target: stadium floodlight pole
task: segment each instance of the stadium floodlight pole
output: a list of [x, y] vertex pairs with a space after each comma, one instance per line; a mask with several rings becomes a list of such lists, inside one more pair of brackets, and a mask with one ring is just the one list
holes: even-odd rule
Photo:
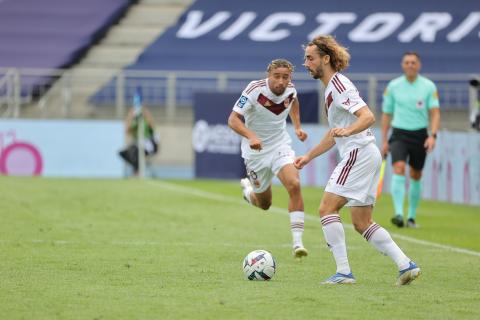
[[143, 117], [142, 96], [140, 87], [137, 87], [133, 99], [133, 104], [135, 116], [137, 120], [137, 135], [138, 157], [138, 176], [141, 180], [145, 178], [145, 145], [144, 141], [145, 141], [144, 131], [145, 125]]

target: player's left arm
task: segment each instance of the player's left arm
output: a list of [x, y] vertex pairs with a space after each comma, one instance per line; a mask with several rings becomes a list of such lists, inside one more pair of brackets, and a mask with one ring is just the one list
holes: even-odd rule
[[358, 119], [349, 126], [345, 128], [334, 128], [330, 131], [333, 137], [347, 137], [358, 133], [363, 131], [367, 129], [375, 123], [375, 117], [367, 105], [363, 106], [353, 113]]
[[430, 127], [430, 134], [427, 138], [424, 144], [424, 146], [427, 152], [431, 152], [435, 148], [437, 135], [440, 125], [440, 107], [436, 107], [434, 108], [429, 109]]
[[294, 165], [297, 169], [301, 169], [313, 159], [323, 154], [332, 148], [336, 143], [331, 133], [331, 130], [328, 130], [320, 142], [306, 153], [306, 154], [295, 158]]
[[306, 132], [301, 128], [300, 113], [300, 109], [299, 102], [297, 97], [295, 97], [292, 103], [292, 104], [289, 115], [292, 122], [294, 126], [295, 132], [295, 133], [300, 141], [304, 141], [306, 140], [308, 136]]
[[429, 111], [430, 129], [430, 134], [425, 141], [424, 146], [427, 152], [431, 152], [435, 148], [437, 135], [440, 125], [440, 115], [439, 100], [438, 91], [434, 83], [432, 83], [431, 93], [427, 100], [427, 106]]

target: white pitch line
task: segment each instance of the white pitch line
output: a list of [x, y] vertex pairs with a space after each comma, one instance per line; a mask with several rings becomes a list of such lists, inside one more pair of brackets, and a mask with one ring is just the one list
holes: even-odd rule
[[[104, 245], [119, 246], [152, 246], [167, 247], [171, 246], [186, 247], [195, 247], [212, 246], [212, 243], [186, 242], [170, 242], [166, 243], [165, 241], [145, 241], [141, 240], [123, 241], [114, 240], [112, 241], [94, 241], [90, 240], [86, 241], [68, 240], [35, 239], [28, 240], [24, 239], [19, 241], [13, 240], [0, 240], [0, 244], [32, 243], [35, 244], [49, 244], [62, 246], [83, 245], [106, 246]], [[291, 243], [277, 244], [254, 244], [244, 243], [240, 244], [236, 243], [216, 243], [215, 246], [228, 247], [270, 247], [287, 248], [291, 247]]]
[[[211, 192], [201, 190], [190, 187], [181, 186], [176, 184], [157, 180], [154, 181], [150, 180], [148, 182], [161, 188], [175, 192], [182, 192], [191, 195], [203, 198], [231, 203], [246, 205], [246, 204], [243, 200]], [[480, 257], [480, 252], [472, 250], [457, 247], [414, 238], [399, 234], [390, 232], [391, 235], [396, 238], [413, 243], [449, 251]], [[288, 212], [284, 209], [271, 206], [268, 212], [273, 212], [281, 214], [288, 215]], [[319, 221], [319, 218], [309, 215], [305, 215], [305, 219], [315, 221]], [[345, 226], [353, 230], [353, 225], [344, 223]]]

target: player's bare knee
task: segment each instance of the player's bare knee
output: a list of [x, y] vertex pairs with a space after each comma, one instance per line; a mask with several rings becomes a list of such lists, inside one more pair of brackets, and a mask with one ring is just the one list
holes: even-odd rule
[[403, 162], [395, 162], [393, 165], [393, 170], [395, 174], [400, 175], [404, 175], [405, 173], [405, 163]]
[[292, 179], [288, 184], [286, 188], [291, 195], [296, 195], [300, 194], [301, 190], [300, 182], [299, 179]]
[[318, 212], [321, 218], [322, 217], [331, 214], [337, 213], [335, 209], [332, 207], [322, 203], [319, 208]]
[[410, 170], [410, 177], [415, 180], [420, 180], [422, 176], [422, 171], [412, 170]]
[[330, 201], [325, 199], [325, 198], [323, 199], [322, 200], [319, 209], [319, 213], [320, 217], [331, 214], [338, 214], [339, 210], [340, 210], [341, 206], [337, 206], [339, 205], [334, 201]]

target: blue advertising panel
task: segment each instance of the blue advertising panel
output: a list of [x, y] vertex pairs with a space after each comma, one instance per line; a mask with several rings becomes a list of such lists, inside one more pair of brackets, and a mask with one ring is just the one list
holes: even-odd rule
[[228, 127], [227, 121], [238, 95], [229, 93], [197, 93], [194, 97], [194, 124], [192, 141], [195, 152], [195, 176], [199, 178], [207, 178], [234, 179], [245, 176], [245, 170], [240, 151], [240, 145], [241, 137]]
[[480, 70], [478, 55], [480, 51], [480, 2], [476, 0], [436, 1], [416, 1], [412, 0], [398, 1], [367, 0], [313, 1], [309, 0], [287, 1], [266, 0], [262, 1], [247, 0], [243, 1], [197, 0], [181, 17], [179, 21], [154, 42], [140, 57], [131, 69], [192, 70], [220, 70], [263, 71], [267, 62], [282, 57], [291, 60], [296, 66], [301, 66], [303, 55], [302, 45], [318, 34], [332, 34], [344, 45], [348, 47], [352, 56], [351, 65], [347, 72], [364, 73], [398, 73], [400, 58], [404, 52], [414, 50], [422, 56], [424, 73], [456, 73]]
[[120, 121], [44, 120], [0, 120], [0, 175], [59, 177], [82, 177], [119, 178], [123, 176], [124, 166], [117, 152], [124, 146], [124, 124]]
[[[234, 179], [245, 177], [245, 170], [240, 148], [241, 137], [228, 127], [227, 121], [234, 104], [238, 98], [240, 93], [217, 93], [209, 92], [207, 93], [198, 93], [194, 95], [194, 106], [195, 122], [193, 130], [193, 147], [195, 151], [195, 176], [205, 178]], [[318, 94], [315, 92], [307, 92], [305, 93], [299, 93], [300, 108], [301, 114], [300, 113], [302, 123], [318, 123]]]
[[[440, 131], [434, 151], [427, 156], [422, 178], [422, 198], [438, 201], [443, 201], [473, 205], [480, 205], [480, 134], [473, 132], [454, 132]], [[340, 160], [336, 146], [324, 154], [314, 159], [300, 171], [301, 184], [312, 186], [326, 186], [329, 177]], [[293, 138], [293, 147], [297, 155], [304, 154], [319, 142], [329, 127], [314, 125], [316, 126], [305, 125], [304, 129], [309, 135], [307, 140], [303, 143]], [[387, 158], [388, 163], [385, 173], [383, 188], [383, 193], [390, 193], [390, 184], [392, 175], [391, 156]], [[377, 146], [381, 140], [381, 133], [379, 128], [374, 128]], [[293, 127], [286, 127], [292, 135]]]

